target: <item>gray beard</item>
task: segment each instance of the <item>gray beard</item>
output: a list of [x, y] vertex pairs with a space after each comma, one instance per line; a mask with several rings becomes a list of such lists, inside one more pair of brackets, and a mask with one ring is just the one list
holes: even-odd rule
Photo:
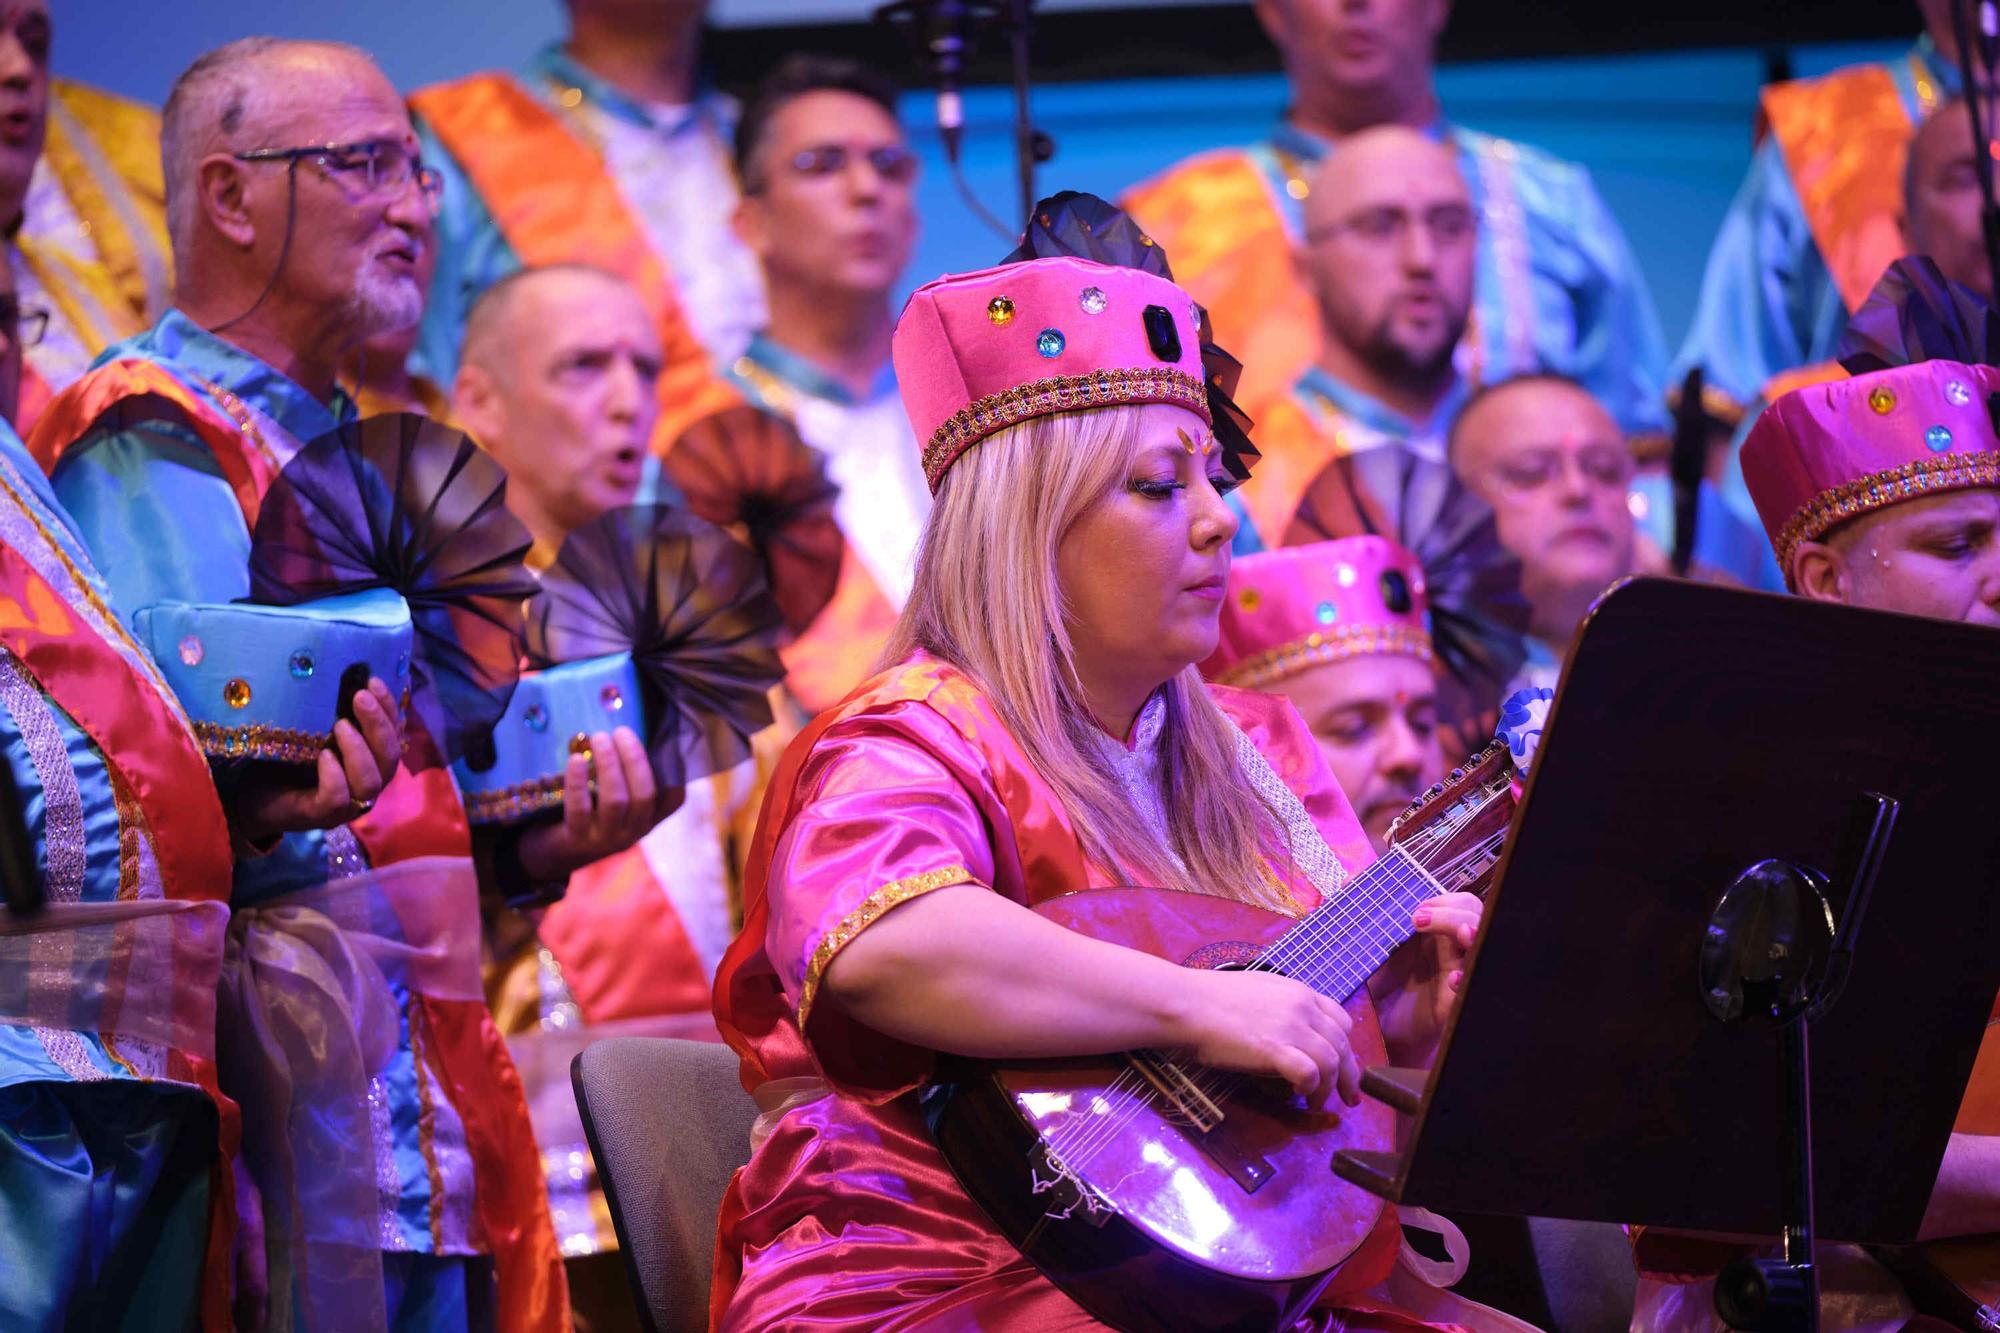
[[377, 279], [365, 271], [356, 275], [355, 285], [348, 296], [349, 336], [360, 341], [409, 329], [423, 318], [425, 294], [414, 281]]

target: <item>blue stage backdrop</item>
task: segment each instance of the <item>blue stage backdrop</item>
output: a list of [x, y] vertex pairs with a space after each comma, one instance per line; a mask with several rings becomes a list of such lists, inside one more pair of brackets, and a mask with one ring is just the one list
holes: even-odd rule
[[[1751, 50], [1724, 50], [1457, 65], [1440, 72], [1441, 90], [1452, 117], [1477, 128], [1522, 140], [1588, 165], [1642, 261], [1672, 346], [1687, 327], [1707, 246], [1748, 161], [1762, 57]], [[157, 104], [182, 66], [207, 47], [252, 32], [342, 38], [371, 50], [399, 85], [410, 87], [480, 68], [510, 65], [561, 30], [556, 0], [346, 0], [330, 5], [244, 0], [187, 0], [163, 23], [154, 8], [122, 0], [64, 0], [57, 8], [57, 72]], [[1057, 156], [1040, 174], [1044, 191], [1072, 187], [1110, 196], [1190, 152], [1248, 140], [1263, 131], [1283, 105], [1283, 81], [1274, 75], [1060, 84], [1035, 92], [1036, 122], [1057, 141]], [[907, 98], [904, 116], [926, 158], [920, 196], [926, 231], [908, 280], [911, 286], [939, 273], [989, 264], [1011, 247], [978, 221], [960, 199], [938, 152], [929, 95]], [[1014, 208], [1010, 93], [982, 87], [967, 96], [966, 175], [988, 207], [1005, 218]], [[1795, 47], [1792, 66], [1801, 75], [1896, 52], [1895, 45]], [[717, 5], [720, 21], [742, 20], [756, 0]], [[899, 40], [884, 34], [884, 64], [910, 58]]]

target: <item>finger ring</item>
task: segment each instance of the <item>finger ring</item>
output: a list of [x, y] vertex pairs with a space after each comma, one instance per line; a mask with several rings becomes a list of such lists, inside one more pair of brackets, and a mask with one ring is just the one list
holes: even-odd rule
[[375, 801], [372, 797], [368, 799], [356, 799], [351, 803], [357, 817], [368, 813], [375, 807]]

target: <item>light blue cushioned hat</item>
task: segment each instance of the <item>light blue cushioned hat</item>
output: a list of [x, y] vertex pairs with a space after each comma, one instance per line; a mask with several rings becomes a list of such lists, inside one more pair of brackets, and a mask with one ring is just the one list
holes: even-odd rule
[[491, 754], [475, 753], [454, 766], [470, 822], [476, 824], [513, 822], [563, 805], [563, 773], [570, 754], [589, 752], [591, 735], [625, 726], [642, 736], [648, 734], [638, 675], [631, 653], [623, 651], [523, 673], [504, 714], [493, 729]]
[[136, 635], [152, 655], [189, 716], [204, 753], [213, 758], [273, 760], [309, 764], [330, 744], [342, 701], [376, 676], [400, 696], [408, 689], [414, 624], [403, 596], [380, 588], [283, 607], [241, 603], [220, 604], [158, 603], [140, 609], [134, 618]]

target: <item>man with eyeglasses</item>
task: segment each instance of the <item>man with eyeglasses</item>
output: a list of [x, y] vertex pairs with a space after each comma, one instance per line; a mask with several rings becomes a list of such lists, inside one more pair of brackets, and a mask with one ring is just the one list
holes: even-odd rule
[[[747, 103], [736, 134], [736, 167], [745, 191], [732, 221], [737, 235], [761, 263], [771, 316], [742, 354], [725, 363], [726, 378], [750, 405], [784, 420], [825, 457], [827, 475], [839, 489], [833, 515], [847, 541], [837, 588], [830, 602], [784, 651], [788, 689], [809, 713], [831, 705], [866, 677], [910, 588], [916, 544], [929, 509], [929, 493], [890, 362], [891, 298], [910, 257], [918, 229], [913, 194], [917, 165], [896, 115], [894, 89], [876, 73], [851, 61], [795, 55], [772, 70]], [[671, 477], [678, 469], [671, 449], [664, 464]]]
[[1354, 134], [1316, 171], [1303, 214], [1305, 231], [1293, 260], [1311, 294], [1319, 330], [1316, 358], [1283, 393], [1263, 400], [1246, 399], [1262, 458], [1250, 479], [1230, 500], [1241, 503], [1251, 522], [1238, 530], [1238, 551], [1280, 546], [1310, 483], [1334, 456], [1394, 446], [1442, 464], [1445, 433], [1467, 387], [1453, 360], [1472, 309], [1478, 231], [1471, 196], [1453, 151], [1413, 129], [1386, 124]]
[[1627, 443], [1605, 407], [1580, 384], [1561, 376], [1531, 373], [1483, 389], [1463, 407], [1450, 434], [1450, 458], [1456, 472], [1495, 512], [1500, 540], [1522, 563], [1521, 586], [1531, 605], [1529, 656], [1521, 683], [1552, 688], [1575, 631], [1593, 601], [1618, 579], [1638, 571], [1637, 530], [1628, 497], [1635, 467]]
[[698, 57], [706, 0], [564, 0], [569, 33], [512, 72], [488, 71], [420, 90], [410, 98], [426, 153], [447, 179], [438, 228], [439, 262], [417, 351], [418, 369], [437, 384], [451, 384], [470, 306], [491, 283], [522, 266], [583, 262], [618, 274], [642, 292], [664, 348], [660, 443], [699, 411], [718, 387], [712, 366], [738, 355], [765, 317], [758, 265], [728, 225], [738, 197], [729, 146], [735, 117], [734, 102], [705, 86]]
[[[398, 93], [363, 52], [338, 44], [249, 37], [200, 56], [175, 84], [163, 112], [163, 161], [178, 280], [176, 305], [148, 332], [110, 348], [93, 371], [51, 402], [30, 444], [84, 539], [99, 556], [112, 603], [126, 611], [158, 602], [224, 603], [247, 595], [250, 531], [265, 485], [302, 446], [355, 414], [337, 381], [344, 358], [364, 340], [406, 328], [422, 314], [421, 258], [438, 192]], [[309, 1218], [313, 1238], [366, 1236], [381, 1256], [344, 1288], [363, 1307], [381, 1301], [384, 1324], [352, 1311], [301, 1310], [305, 1326], [535, 1330], [565, 1325], [564, 1278], [519, 1081], [481, 1000], [431, 995], [399, 976], [388, 979], [398, 1015], [397, 1049], [369, 1082], [368, 1140], [346, 1168], [370, 1173], [346, 1187], [365, 1215]], [[476, 863], [484, 887], [511, 900], [559, 889], [568, 872], [626, 844], [556, 823], [498, 843], [470, 844], [462, 802], [444, 766], [396, 769], [379, 802], [354, 802], [345, 823], [322, 834], [290, 835], [238, 863], [231, 896], [243, 956], [266, 978], [280, 958], [319, 956], [286, 933], [290, 896], [369, 868], [426, 857]], [[294, 1248], [305, 1203], [267, 1175], [240, 1170], [239, 1311], [260, 1327], [264, 1302], [296, 1308], [306, 1287]], [[414, 945], [475, 968], [478, 940], [437, 933], [397, 909]], [[285, 1123], [284, 1101], [250, 1080], [232, 1086], [248, 1123], [270, 1133]], [[418, 880], [411, 892], [439, 895], [422, 919], [439, 922], [465, 910], [466, 878], [456, 872]], [[598, 800], [596, 829], [642, 797]], [[309, 1069], [291, 1090], [310, 1106], [315, 1074]]]
[[1292, 93], [1282, 121], [1259, 143], [1197, 155], [1129, 191], [1125, 205], [1174, 257], [1175, 277], [1209, 310], [1217, 337], [1245, 362], [1242, 402], [1282, 389], [1316, 358], [1320, 332], [1309, 287], [1290, 259], [1304, 235], [1313, 169], [1357, 131], [1380, 125], [1409, 126], [1452, 148], [1483, 224], [1477, 263], [1477, 318], [1468, 339], [1468, 373], [1487, 382], [1532, 369], [1554, 369], [1580, 379], [1609, 406], [1628, 434], [1655, 434], [1665, 429], [1661, 395], [1666, 351], [1647, 286], [1621, 229], [1582, 166], [1451, 122], [1440, 108], [1434, 77], [1436, 41], [1449, 16], [1449, 0], [1257, 0], [1254, 11], [1279, 51]]

